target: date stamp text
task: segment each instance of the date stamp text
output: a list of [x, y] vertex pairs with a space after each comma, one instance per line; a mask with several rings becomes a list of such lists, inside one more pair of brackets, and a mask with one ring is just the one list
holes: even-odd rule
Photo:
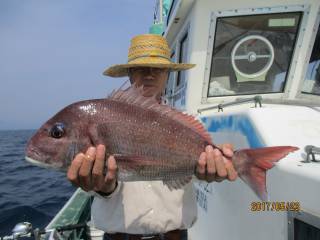
[[252, 202], [250, 207], [251, 211], [255, 212], [264, 211], [273, 211], [277, 212], [282, 211], [300, 211], [300, 202], [296, 201], [286, 201], [288, 202], [282, 201], [273, 201], [275, 202], [269, 201], [271, 202], [267, 201], [265, 202], [263, 201], [256, 201]]

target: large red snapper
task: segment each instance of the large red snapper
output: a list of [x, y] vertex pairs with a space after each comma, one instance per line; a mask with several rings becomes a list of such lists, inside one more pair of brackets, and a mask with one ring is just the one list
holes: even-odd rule
[[[144, 97], [141, 93], [142, 89], [133, 86], [125, 91], [118, 91], [108, 98], [83, 101], [72, 104], [62, 110], [44, 124], [28, 142], [26, 152], [26, 159], [34, 164], [62, 169], [67, 169], [75, 155], [80, 152], [85, 152], [88, 147], [102, 144], [106, 145], [107, 155], [114, 155], [119, 169], [117, 178], [121, 181], [161, 180], [170, 186], [180, 187], [195, 173], [196, 165], [200, 155], [208, 144], [216, 147], [212, 142], [210, 136], [199, 121], [190, 116], [177, 111], [165, 105], [161, 105], [152, 97]], [[234, 156], [231, 160], [240, 178], [246, 182], [261, 199], [266, 200], [267, 196], [266, 189], [266, 170], [272, 168], [275, 162], [299, 148], [288, 146], [280, 146], [255, 149], [246, 149], [235, 151]]]

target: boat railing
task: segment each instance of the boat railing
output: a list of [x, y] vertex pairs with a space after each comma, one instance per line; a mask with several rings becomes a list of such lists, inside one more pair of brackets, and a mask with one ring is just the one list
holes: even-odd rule
[[218, 109], [218, 112], [223, 112], [224, 108], [231, 106], [241, 105], [241, 104], [253, 102], [255, 108], [259, 106], [260, 107], [262, 107], [262, 103], [269, 104], [289, 105], [296, 106], [302, 106], [309, 107], [315, 110], [320, 112], [320, 109], [315, 108], [320, 106], [320, 102], [311, 101], [299, 99], [280, 99], [262, 98], [262, 96], [258, 95], [250, 98], [239, 98], [234, 101], [229, 102], [225, 103], [221, 103], [213, 106], [198, 109], [197, 111], [201, 114], [202, 112], [211, 110]]

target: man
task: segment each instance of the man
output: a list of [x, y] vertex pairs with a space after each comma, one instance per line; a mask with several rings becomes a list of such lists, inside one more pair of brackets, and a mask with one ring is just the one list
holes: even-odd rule
[[[174, 240], [186, 239], [186, 229], [190, 228], [196, 220], [196, 205], [192, 182], [180, 189], [170, 189], [160, 181], [144, 182], [117, 182], [117, 167], [115, 158], [111, 156], [105, 161], [105, 150], [108, 146], [99, 145], [95, 147], [90, 147], [85, 154], [81, 153], [76, 156], [72, 163], [67, 175], [69, 180], [86, 191], [95, 191], [95, 197], [92, 207], [92, 220], [95, 227], [106, 232], [105, 239], [170, 239]], [[132, 39], [129, 51], [127, 64], [115, 65], [107, 69], [103, 74], [114, 77], [129, 76], [130, 82], [143, 87], [143, 96], [160, 96], [164, 88], [170, 71], [176, 71], [188, 69], [194, 66], [193, 64], [180, 64], [170, 62], [170, 50], [166, 41], [162, 36], [147, 34], [137, 36]], [[227, 178], [232, 181], [238, 176], [230, 161], [226, 160], [224, 156], [231, 158], [233, 154], [231, 146], [226, 144], [222, 146], [223, 154], [217, 149], [207, 146], [199, 157], [196, 174], [199, 179], [209, 181], [221, 181]], [[106, 176], [103, 175], [106, 164], [108, 166]]]

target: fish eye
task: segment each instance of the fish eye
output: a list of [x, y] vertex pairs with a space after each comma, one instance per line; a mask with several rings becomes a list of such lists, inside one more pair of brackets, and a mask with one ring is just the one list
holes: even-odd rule
[[60, 138], [65, 134], [65, 131], [64, 124], [60, 123], [56, 123], [51, 129], [50, 131], [50, 135], [51, 137], [59, 139]]

